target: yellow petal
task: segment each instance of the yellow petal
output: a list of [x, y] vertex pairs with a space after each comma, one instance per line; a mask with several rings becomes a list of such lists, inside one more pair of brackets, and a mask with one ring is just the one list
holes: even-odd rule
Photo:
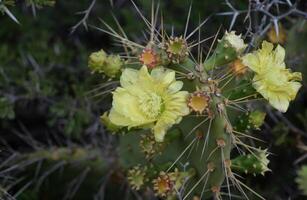
[[164, 124], [161, 123], [159, 124], [155, 126], [154, 125], [153, 131], [155, 139], [158, 142], [163, 142], [164, 140], [165, 134], [166, 136], [166, 131], [168, 127]]
[[285, 68], [284, 60], [285, 58], [285, 49], [279, 45], [278, 45], [275, 50], [274, 53], [274, 60], [275, 58], [274, 62], [277, 63], [281, 64], [277, 66], [280, 67]]
[[291, 87], [290, 92], [291, 90], [290, 96], [290, 100], [294, 100], [296, 96], [296, 93], [297, 95], [299, 89], [301, 88], [302, 84], [298, 82], [292, 82], [288, 85]]
[[142, 81], [152, 81], [152, 78], [148, 72], [148, 70], [146, 66], [144, 64], [140, 70], [138, 74], [138, 79]]
[[302, 81], [302, 74], [299, 72], [293, 72], [295, 73], [290, 73], [289, 76], [289, 80], [298, 81]]
[[277, 96], [274, 94], [269, 96], [269, 101], [272, 106], [278, 110], [284, 113], [285, 112], [286, 112], [289, 106], [289, 102], [287, 98], [279, 96]]
[[253, 54], [254, 53], [249, 53], [242, 57], [242, 61], [245, 66], [249, 66], [247, 67], [249, 68], [253, 71], [257, 73], [259, 73], [261, 70], [261, 66], [258, 58], [257, 55]]
[[157, 80], [161, 78], [164, 74], [164, 71], [165, 69], [161, 67], [158, 67], [154, 68], [151, 72], [151, 76]]
[[266, 54], [272, 53], [270, 52], [273, 50], [274, 46], [272, 43], [265, 41], [262, 42], [262, 47], [261, 51]]
[[175, 72], [173, 71], [170, 71], [166, 72], [166, 73], [164, 77], [163, 76], [162, 82], [163, 84], [168, 85], [172, 83], [174, 80], [175, 82]]
[[109, 116], [110, 121], [114, 124], [118, 125], [119, 126], [130, 126], [133, 122], [128, 118], [122, 115], [115, 111], [115, 109], [111, 109]]
[[[112, 105], [115, 111], [116, 111], [127, 118], [130, 118], [131, 122], [133, 122], [134, 123], [130, 125], [133, 126], [138, 126], [141, 124], [148, 123], [152, 121], [148, 119], [147, 119], [145, 115], [141, 112], [138, 105], [138, 98], [130, 94], [127, 90], [120, 88], [118, 88], [113, 94], [113, 101]], [[112, 123], [116, 124], [115, 122]]]
[[153, 131], [155, 138], [156, 141], [161, 142], [163, 141], [167, 131], [173, 124], [176, 124], [177, 120], [177, 115], [171, 112], [167, 111], [165, 111], [161, 117], [159, 119], [156, 124], [153, 128]]
[[126, 68], [123, 72], [120, 78], [120, 83], [122, 87], [127, 87], [131, 85], [135, 84], [136, 80], [137, 82], [138, 71], [134, 69]]
[[169, 85], [168, 90], [168, 92], [173, 93], [175, 93], [179, 91], [183, 86], [183, 82], [181, 81], [177, 81], [173, 82], [173, 83]]

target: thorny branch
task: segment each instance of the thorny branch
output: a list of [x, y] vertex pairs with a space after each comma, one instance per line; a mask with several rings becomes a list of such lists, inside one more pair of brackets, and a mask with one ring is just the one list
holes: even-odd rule
[[77, 13], [78, 14], [84, 15], [82, 19], [75, 25], [71, 28], [71, 33], [74, 33], [78, 27], [82, 25], [84, 26], [87, 31], [88, 29], [87, 21], [90, 14], [96, 2], [96, 0], [93, 0], [88, 8], [88, 9], [85, 10]]
[[[263, 37], [264, 35], [273, 24], [277, 35], [279, 34], [279, 22], [284, 19], [290, 16], [300, 16], [307, 20], [307, 12], [297, 9], [299, 1], [292, 3], [291, 0], [267, 0], [263, 1], [255, 0], [249, 0], [249, 5], [247, 10], [240, 10], [236, 9], [234, 5], [228, 0], [225, 0], [225, 4], [229, 7], [230, 11], [219, 13], [216, 15], [232, 16], [231, 22], [229, 26], [229, 30], [231, 30], [236, 22], [239, 16], [245, 14], [244, 21], [248, 21], [248, 25], [245, 37], [250, 37], [250, 41], [248, 50], [255, 45], [257, 39]], [[280, 14], [280, 8], [287, 9]]]

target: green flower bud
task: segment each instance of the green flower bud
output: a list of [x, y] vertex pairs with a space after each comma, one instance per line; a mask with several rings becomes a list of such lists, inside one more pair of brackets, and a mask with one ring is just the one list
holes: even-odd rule
[[110, 77], [115, 77], [119, 72], [123, 65], [123, 61], [121, 59], [119, 55], [111, 55], [107, 57], [106, 63], [104, 71], [105, 74]]
[[232, 165], [231, 164], [231, 169], [233, 169], [233, 170], [245, 173], [250, 173], [256, 175], [256, 174], [260, 174], [264, 175], [265, 172], [270, 170], [268, 167], [269, 161], [267, 158], [269, 154], [268, 155], [267, 150], [259, 150], [259, 151], [253, 154], [242, 155], [237, 157], [231, 161]]
[[233, 61], [244, 51], [247, 45], [246, 45], [241, 37], [241, 35], [236, 35], [234, 31], [233, 31], [229, 33], [226, 30], [226, 32], [222, 39], [218, 41], [217, 47], [209, 59], [206, 60], [204, 64], [206, 70], [211, 70], [216, 67], [219, 66], [224, 65]]
[[104, 50], [100, 50], [100, 51], [92, 53], [89, 58], [88, 66], [92, 71], [94, 73], [102, 73], [112, 78], [116, 76], [119, 72], [123, 64], [123, 62], [120, 57], [121, 56], [115, 55], [107, 55]]
[[104, 70], [103, 69], [106, 63], [107, 55], [104, 50], [101, 50], [93, 53], [89, 56], [89, 60], [88, 65], [90, 69], [94, 72], [103, 73]]

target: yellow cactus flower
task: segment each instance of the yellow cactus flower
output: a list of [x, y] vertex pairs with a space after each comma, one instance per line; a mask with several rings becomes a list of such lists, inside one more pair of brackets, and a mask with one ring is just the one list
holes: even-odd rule
[[166, 70], [161, 67], [153, 69], [149, 74], [147, 67], [143, 66], [140, 70], [130, 69], [125, 69], [122, 74], [120, 80], [121, 87], [118, 87], [113, 93], [113, 102], [109, 117], [112, 123], [116, 125], [130, 128], [135, 127], [152, 128], [156, 141], [161, 142], [163, 141], [167, 130], [173, 125], [180, 122], [182, 116], [187, 115], [189, 112], [187, 105], [188, 92], [184, 91], [180, 91], [183, 85], [182, 81], [176, 81], [175, 76], [175, 72], [171, 70]]
[[295, 99], [295, 97], [301, 85], [298, 81], [302, 81], [302, 75], [298, 72], [293, 73], [288, 69], [286, 67], [284, 60], [285, 56], [285, 52], [284, 48], [279, 45], [274, 49], [274, 45], [270, 43], [265, 41], [262, 44], [262, 48], [252, 53], [245, 55], [242, 59], [244, 64], [254, 71], [255, 75], [253, 79], [253, 86], [264, 98], [268, 100], [271, 105], [282, 112], [286, 112], [288, 108], [290, 101]]

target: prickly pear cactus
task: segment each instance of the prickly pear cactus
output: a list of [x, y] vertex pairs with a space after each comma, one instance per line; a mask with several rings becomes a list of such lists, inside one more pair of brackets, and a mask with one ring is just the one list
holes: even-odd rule
[[243, 197], [248, 199], [247, 192], [263, 199], [260, 195], [243, 183], [238, 173], [263, 174], [268, 170], [268, 152], [248, 141], [257, 139], [251, 134], [251, 130], [260, 129], [265, 117], [265, 113], [261, 111], [261, 105], [267, 103], [282, 112], [286, 112], [289, 106], [289, 102], [294, 99], [300, 87], [301, 74], [297, 72], [291, 72], [285, 65], [285, 51], [282, 46], [263, 41], [262, 45], [250, 52], [246, 52], [247, 45], [241, 36], [232, 31], [221, 35], [217, 34], [210, 52], [206, 55], [202, 54], [201, 44], [203, 39], [193, 42], [190, 38], [202, 28], [202, 24], [189, 34], [168, 35], [163, 25], [159, 27], [155, 24], [157, 20], [153, 16], [153, 20], [145, 20], [150, 30], [149, 40], [144, 43], [137, 43], [129, 40], [125, 34], [116, 33], [111, 27], [107, 26], [108, 30], [100, 29], [120, 40], [126, 54], [108, 54], [101, 50], [92, 54], [89, 59], [89, 66], [95, 73], [99, 73], [112, 79], [109, 84], [117, 85], [112, 89], [113, 102], [110, 111], [102, 115], [102, 121], [111, 133], [119, 134], [119, 163], [126, 172], [127, 179], [133, 189], [140, 192], [147, 191], [149, 187], [156, 196], [167, 199], [206, 199], [210, 198], [221, 199], [223, 194], [231, 197], [233, 191], [239, 191]]

